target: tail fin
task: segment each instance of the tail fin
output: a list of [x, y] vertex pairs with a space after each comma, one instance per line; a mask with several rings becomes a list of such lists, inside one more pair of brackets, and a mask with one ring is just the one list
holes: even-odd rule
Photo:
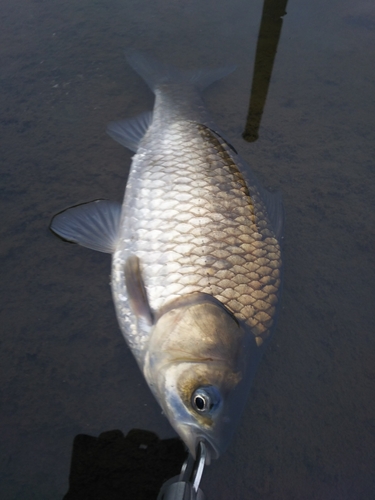
[[158, 61], [135, 50], [131, 49], [125, 51], [126, 58], [128, 62], [133, 68], [146, 82], [151, 89], [155, 92], [156, 87], [161, 84], [173, 83], [182, 84], [190, 83], [195, 86], [201, 91], [216, 81], [226, 76], [234, 71], [237, 66], [231, 65], [214, 69], [204, 69], [192, 71], [176, 69]]

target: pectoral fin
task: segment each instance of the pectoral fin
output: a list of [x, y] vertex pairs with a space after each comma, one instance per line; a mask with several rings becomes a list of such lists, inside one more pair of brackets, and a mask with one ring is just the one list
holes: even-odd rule
[[144, 318], [151, 326], [154, 322], [154, 316], [149, 304], [147, 294], [143, 280], [140, 267], [140, 259], [136, 256], [130, 256], [125, 263], [125, 282], [128, 294], [131, 309], [136, 316]]
[[97, 200], [91, 202], [72, 207], [67, 209], [53, 217], [50, 226], [51, 231], [63, 239], [70, 242], [75, 243], [88, 248], [106, 253], [113, 253], [116, 247], [121, 211], [121, 203], [113, 202], [106, 200]]

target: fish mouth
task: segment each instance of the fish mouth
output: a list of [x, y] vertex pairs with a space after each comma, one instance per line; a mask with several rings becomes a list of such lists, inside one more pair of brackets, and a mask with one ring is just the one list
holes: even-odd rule
[[207, 440], [206, 436], [205, 438], [197, 439], [197, 448], [195, 449], [198, 449], [199, 443], [202, 442], [204, 443], [206, 450], [206, 462], [205, 462], [208, 466], [211, 462], [211, 461], [219, 458], [220, 454], [219, 450], [215, 447], [211, 441]]
[[196, 459], [197, 453], [199, 446], [200, 442], [204, 443], [206, 450], [206, 465], [210, 464], [212, 460], [218, 459], [221, 453], [219, 449], [208, 436], [201, 433], [197, 433], [195, 427], [189, 428], [188, 432], [182, 437], [185, 443], [194, 459]]

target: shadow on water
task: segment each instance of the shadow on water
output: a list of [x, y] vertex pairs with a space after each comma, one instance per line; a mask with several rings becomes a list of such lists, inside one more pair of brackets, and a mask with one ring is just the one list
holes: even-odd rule
[[252, 83], [248, 114], [245, 129], [242, 136], [247, 142], [253, 142], [257, 140], [259, 136], [259, 129], [267, 97], [270, 82], [283, 22], [283, 16], [286, 15], [286, 8], [288, 0], [264, 0], [262, 16], [258, 37]]
[[79, 434], [74, 439], [69, 480], [69, 489], [63, 500], [101, 499], [106, 500], [117, 500], [132, 499], [145, 500], [156, 499], [163, 483], [174, 476], [179, 474], [183, 463], [187, 456], [184, 445], [180, 439], [176, 438], [161, 440], [152, 432], [134, 429], [125, 436], [118, 430], [104, 432], [96, 438], [88, 435]]

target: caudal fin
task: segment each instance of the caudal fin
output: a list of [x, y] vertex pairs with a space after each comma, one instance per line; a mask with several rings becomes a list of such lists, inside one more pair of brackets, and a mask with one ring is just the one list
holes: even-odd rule
[[214, 69], [203, 69], [191, 71], [187, 70], [180, 70], [169, 66], [156, 60], [152, 57], [131, 49], [125, 51], [126, 58], [128, 62], [133, 68], [145, 81], [154, 92], [156, 87], [162, 84], [174, 83], [179, 84], [185, 84], [189, 83], [195, 86], [201, 91], [210, 85], [231, 73], [235, 70], [236, 66], [232, 65]]

